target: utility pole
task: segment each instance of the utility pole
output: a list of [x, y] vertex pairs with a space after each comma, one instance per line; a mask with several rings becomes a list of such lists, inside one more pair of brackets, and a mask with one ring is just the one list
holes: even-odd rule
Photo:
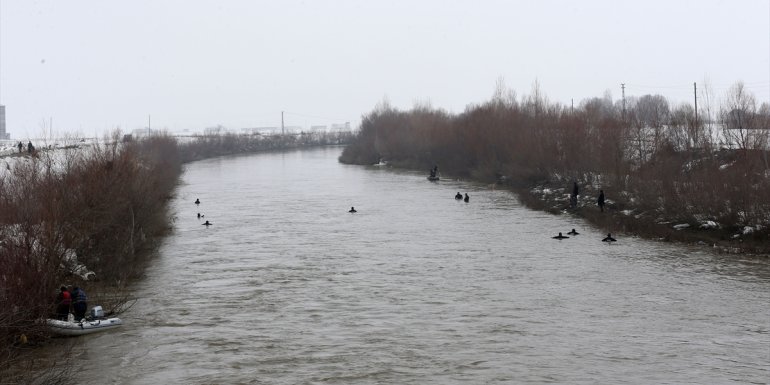
[[574, 114], [574, 98], [571, 98], [571, 114]]
[[622, 95], [622, 119], [625, 123], [626, 110], [625, 93], [625, 84], [623, 83], [621, 83]]
[[697, 96], [697, 83], [695, 82], [693, 83], [694, 89], [694, 96], [695, 116], [695, 128], [697, 128], [698, 120], [698, 115]]
[[281, 111], [281, 121], [282, 135], [285, 135], [284, 122], [284, 111]]
[[148, 137], [150, 136], [151, 132], [151, 115], [148, 114]]

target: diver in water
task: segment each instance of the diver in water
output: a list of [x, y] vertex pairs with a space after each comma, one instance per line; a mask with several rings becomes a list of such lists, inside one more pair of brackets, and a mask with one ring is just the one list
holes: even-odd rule
[[208, 227], [209, 226], [214, 224], [212, 223], [207, 220], [201, 225], [204, 225]]
[[466, 192], [465, 194], [464, 198], [464, 202], [467, 202], [465, 203], [469, 202], [469, 196]]
[[357, 211], [354, 207], [351, 207], [350, 211], [349, 209], [349, 213], [356, 213]]
[[195, 202], [193, 202], [197, 205], [201, 204], [200, 203], [200, 200], [196, 198]]
[[569, 232], [566, 234], [573, 235], [579, 235], [579, 234], [574, 228]]
[[612, 242], [616, 242], [617, 240], [611, 236], [611, 233], [608, 233], [607, 236], [601, 241], [610, 243]]
[[459, 192], [457, 192], [456, 196], [455, 194], [455, 199], [457, 200], [461, 200], [463, 199], [463, 195]]
[[557, 236], [551, 237], [554, 239], [559, 239], [557, 240], [566, 239], [570, 238], [561, 234], [563, 233], [559, 232]]

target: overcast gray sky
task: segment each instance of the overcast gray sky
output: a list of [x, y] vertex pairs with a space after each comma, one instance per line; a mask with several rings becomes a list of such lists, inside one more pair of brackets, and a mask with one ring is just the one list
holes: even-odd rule
[[422, 0], [359, 1], [138, 0], [122, 1], [3, 0], [0, 4], [0, 103], [6, 105], [8, 130], [15, 139], [40, 135], [52, 118], [55, 132], [67, 131], [93, 137], [119, 126], [125, 131], [146, 127], [149, 114], [153, 128], [196, 131], [218, 124], [233, 128], [280, 125], [280, 111], [287, 110], [286, 125], [326, 124], [349, 121], [354, 124], [386, 96], [393, 106], [408, 110], [416, 101], [459, 113], [469, 104], [489, 100], [500, 77], [520, 95], [529, 93], [535, 79], [550, 100], [568, 104], [611, 91], [614, 98], [621, 98], [620, 83], [626, 83], [626, 96], [660, 93], [674, 101], [692, 101], [692, 83], [708, 79], [717, 94], [741, 79], [760, 101], [770, 100], [770, 0], [716, 0], [620, 1], [616, 0], [472, 1]]

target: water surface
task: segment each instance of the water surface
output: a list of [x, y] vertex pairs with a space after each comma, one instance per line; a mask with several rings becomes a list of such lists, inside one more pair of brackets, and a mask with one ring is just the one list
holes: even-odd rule
[[[125, 315], [123, 329], [76, 339], [76, 367], [81, 383], [145, 384], [394, 384], [585, 383], [640, 384], [663, 383], [724, 384], [768, 383], [770, 376], [770, 268], [766, 260], [713, 255], [710, 250], [646, 241], [618, 234], [616, 245], [601, 243], [604, 233], [568, 216], [555, 216], [523, 208], [511, 193], [458, 181], [427, 182], [426, 174], [338, 164], [340, 148], [334, 148], [212, 159], [188, 164], [173, 204], [176, 215], [173, 234], [164, 242], [145, 279], [136, 286], [137, 304]], [[549, 237], [575, 228], [582, 234], [559, 242]], [[470, 194], [470, 203], [454, 200], [457, 191]], [[210, 220], [214, 226], [201, 226], [202, 220]]]

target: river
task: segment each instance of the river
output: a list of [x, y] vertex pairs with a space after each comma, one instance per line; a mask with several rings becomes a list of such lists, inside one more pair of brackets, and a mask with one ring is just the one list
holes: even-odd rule
[[[511, 193], [461, 181], [427, 182], [425, 173], [339, 164], [340, 147], [319, 149], [210, 159], [187, 165], [171, 209], [175, 212], [174, 231], [163, 243], [144, 280], [135, 285], [136, 305], [123, 315], [123, 329], [71, 339], [78, 383], [145, 384], [539, 384], [544, 383], [611, 384], [764, 384], [770, 382], [770, 264], [767, 259], [717, 255], [710, 250], [644, 240], [618, 233], [615, 245], [601, 242], [603, 232], [567, 215], [556, 216], [524, 208]], [[581, 234], [561, 241], [549, 237], [574, 228]], [[454, 200], [457, 191], [470, 194], [470, 203]]]

